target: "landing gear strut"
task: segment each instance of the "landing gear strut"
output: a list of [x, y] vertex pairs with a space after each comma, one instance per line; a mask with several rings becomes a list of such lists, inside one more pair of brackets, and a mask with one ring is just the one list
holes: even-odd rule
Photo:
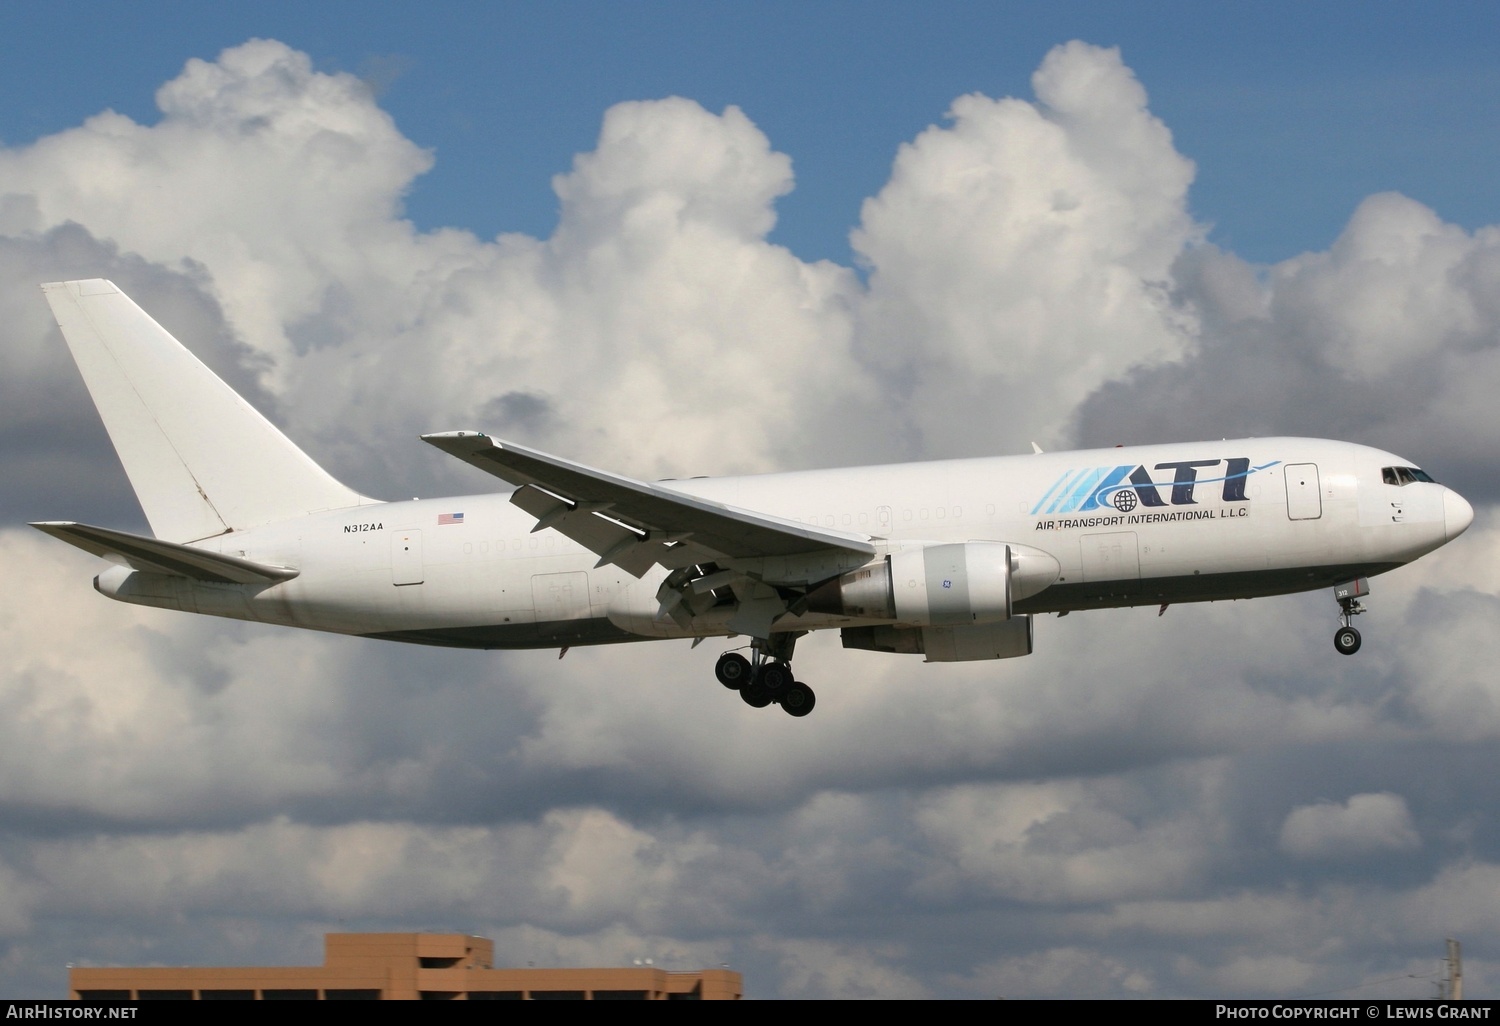
[[1341, 611], [1340, 617], [1341, 625], [1335, 634], [1334, 643], [1338, 652], [1345, 655], [1351, 655], [1358, 651], [1362, 641], [1360, 632], [1350, 624], [1352, 617], [1366, 611], [1358, 599], [1369, 594], [1369, 585], [1367, 579], [1359, 578], [1335, 586], [1335, 597], [1339, 604]]
[[766, 639], [755, 639], [752, 643], [751, 660], [736, 652], [728, 652], [720, 656], [715, 668], [715, 674], [720, 683], [727, 688], [738, 691], [743, 701], [754, 708], [763, 708], [773, 703], [778, 704], [791, 716], [800, 717], [808, 715], [817, 700], [812, 689], [804, 683], [795, 680], [790, 662], [799, 633], [781, 633]]

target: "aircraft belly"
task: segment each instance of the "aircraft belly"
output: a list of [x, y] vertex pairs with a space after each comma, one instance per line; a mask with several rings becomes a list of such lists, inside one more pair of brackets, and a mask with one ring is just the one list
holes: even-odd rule
[[646, 637], [623, 630], [602, 617], [578, 620], [552, 621], [413, 628], [361, 633], [364, 637], [445, 647], [479, 649], [546, 649], [652, 640]]
[[1352, 562], [1302, 567], [1290, 567], [1144, 578], [1124, 589], [1118, 581], [1057, 583], [1040, 594], [1015, 604], [1018, 613], [1038, 613], [1177, 602], [1215, 601], [1286, 594], [1318, 589], [1363, 576], [1373, 576], [1397, 568], [1402, 562]]

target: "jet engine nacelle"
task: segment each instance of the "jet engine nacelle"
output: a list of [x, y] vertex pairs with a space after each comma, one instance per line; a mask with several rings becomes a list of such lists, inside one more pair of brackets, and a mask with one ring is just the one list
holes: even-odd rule
[[924, 627], [954, 627], [1008, 621], [1014, 602], [1039, 592], [1056, 580], [1061, 568], [1055, 558], [1039, 550], [997, 542], [975, 541], [901, 550], [882, 560], [823, 583], [808, 594], [809, 611], [891, 621], [901, 625]]
[[899, 624], [915, 626], [963, 626], [1009, 620], [1012, 601], [1012, 571], [1008, 544], [970, 542], [929, 546], [895, 553], [889, 559], [895, 618]]

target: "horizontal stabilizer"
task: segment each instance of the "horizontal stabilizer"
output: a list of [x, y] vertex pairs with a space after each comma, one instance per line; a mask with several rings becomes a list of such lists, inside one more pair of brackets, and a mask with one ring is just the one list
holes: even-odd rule
[[510, 501], [538, 518], [538, 527], [553, 527], [601, 556], [601, 562], [613, 563], [638, 576], [654, 562], [673, 568], [709, 561], [785, 557], [832, 550], [854, 566], [874, 558], [875, 547], [867, 536], [816, 527], [715, 502], [667, 487], [620, 476], [472, 432], [449, 432], [423, 435], [423, 440], [520, 488]]
[[267, 565], [162, 540], [71, 522], [37, 522], [30, 525], [41, 531], [91, 553], [138, 571], [176, 576], [212, 583], [273, 584], [293, 578], [300, 572], [295, 568]]

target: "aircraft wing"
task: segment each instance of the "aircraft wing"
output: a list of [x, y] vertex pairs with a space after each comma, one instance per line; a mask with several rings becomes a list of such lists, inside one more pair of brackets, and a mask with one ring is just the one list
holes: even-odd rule
[[189, 546], [73, 522], [37, 522], [30, 525], [50, 535], [91, 553], [138, 571], [176, 576], [215, 583], [273, 584], [296, 577], [300, 571], [293, 568], [268, 565], [199, 549]]
[[669, 487], [620, 476], [472, 432], [447, 432], [421, 436], [429, 443], [518, 487], [510, 501], [539, 519], [536, 531], [550, 526], [601, 556], [599, 566], [612, 563], [639, 578], [655, 563], [674, 569], [701, 563], [798, 556], [831, 550], [855, 565], [874, 559], [876, 550], [867, 536], [825, 529], [738, 508], [680, 492]]

